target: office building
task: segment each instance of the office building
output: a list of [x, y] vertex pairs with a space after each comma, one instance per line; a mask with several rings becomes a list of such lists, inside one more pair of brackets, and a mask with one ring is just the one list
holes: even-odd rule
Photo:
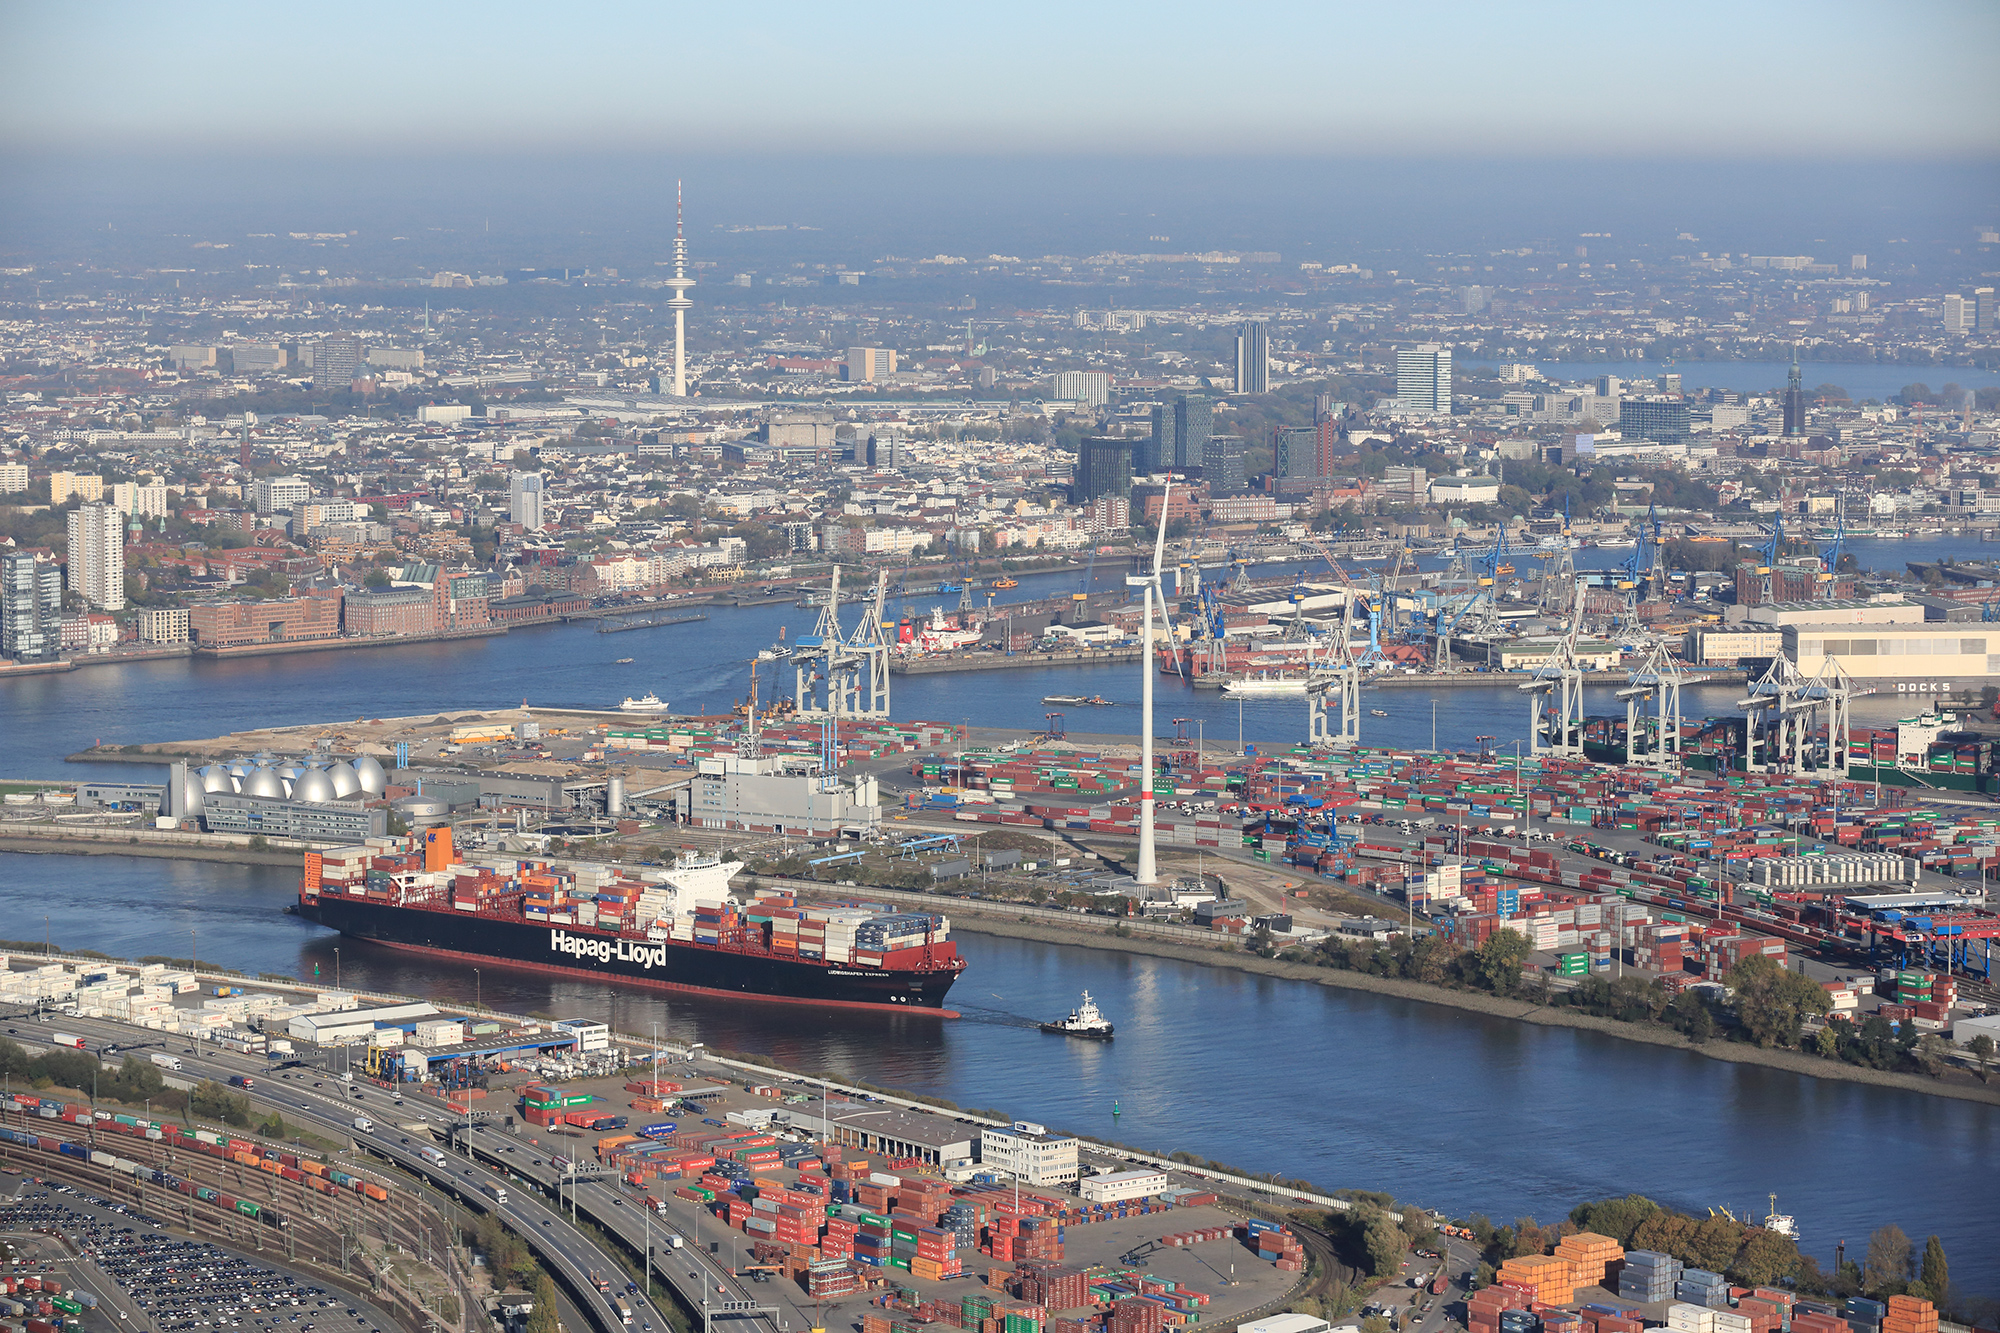
[[85, 598], [91, 606], [112, 612], [124, 608], [124, 515], [112, 506], [92, 502], [70, 512], [68, 519], [68, 588]]
[[1276, 432], [1274, 470], [1278, 477], [1291, 479], [1324, 477], [1330, 474], [1330, 460], [1327, 456], [1326, 442], [1331, 432], [1323, 426], [1281, 428]]
[[1944, 296], [1942, 310], [1944, 331], [1949, 336], [1964, 336], [1974, 331], [1975, 304], [1962, 295], [1954, 293]]
[[359, 339], [347, 337], [321, 339], [314, 350], [313, 371], [313, 386], [316, 391], [339, 391], [349, 389], [355, 379], [360, 377], [363, 360], [363, 348]]
[[1268, 331], [1262, 322], [1252, 321], [1240, 326], [1236, 339], [1236, 391], [1243, 394], [1264, 394], [1270, 391]]
[[2000, 313], [1996, 312], [1994, 287], [1982, 287], [1975, 289], [1973, 295], [1975, 331], [1983, 333], [1996, 331], [1996, 318], [2000, 318]]
[[1131, 459], [1132, 442], [1122, 437], [1087, 437], [1080, 442], [1078, 468], [1072, 490], [1074, 501], [1080, 505], [1088, 504], [1101, 496], [1129, 497], [1132, 482]]
[[866, 447], [867, 455], [865, 462], [873, 469], [879, 471], [900, 471], [912, 461], [910, 443], [894, 428], [869, 434]]
[[1005, 1128], [984, 1128], [981, 1132], [980, 1157], [984, 1169], [1028, 1186], [1051, 1187], [1073, 1184], [1078, 1178], [1078, 1141], [1075, 1137], [1050, 1133], [1043, 1125], [1017, 1120]]
[[894, 350], [868, 347], [851, 347], [847, 349], [844, 378], [851, 382], [874, 382], [897, 372], [897, 354]]
[[254, 375], [275, 373], [287, 368], [289, 358], [285, 349], [276, 345], [234, 344], [224, 349], [230, 361], [230, 371], [237, 375]]
[[539, 472], [517, 472], [510, 476], [509, 519], [529, 531], [539, 531], [546, 524], [544, 478]]
[[1210, 434], [1205, 446], [1202, 461], [1202, 476], [1211, 497], [1240, 494], [1245, 488], [1246, 482], [1242, 437], [1231, 434]]
[[306, 503], [312, 496], [311, 483], [296, 475], [290, 476], [256, 478], [252, 488], [252, 499], [258, 514], [269, 514], [280, 511], [288, 512]]
[[[1199, 395], [1181, 395], [1174, 406], [1174, 442], [1171, 466], [1181, 468], [1202, 466], [1213, 425], [1213, 402]], [[1162, 460], [1161, 467], [1169, 466], [1168, 460]]]
[[1690, 417], [1687, 400], [1678, 396], [1657, 395], [1644, 397], [1629, 397], [1620, 399], [1618, 413], [1618, 430], [1626, 440], [1648, 440], [1664, 444], [1684, 444], [1690, 439]]
[[1112, 377], [1105, 372], [1065, 371], [1052, 376], [1052, 397], [1057, 400], [1079, 402], [1095, 407], [1105, 405], [1108, 401]]
[[1172, 404], [1158, 403], [1151, 408], [1151, 436], [1135, 446], [1134, 474], [1145, 474], [1167, 469], [1173, 465], [1175, 453], [1176, 410]]
[[53, 562], [39, 560], [33, 553], [20, 552], [0, 555], [0, 656], [17, 661], [48, 661], [59, 656], [62, 603], [62, 568]]
[[1397, 402], [1406, 412], [1448, 416], [1452, 409], [1452, 352], [1439, 344], [1422, 344], [1399, 350], [1397, 356]]
[[29, 489], [30, 479], [29, 468], [24, 464], [9, 464], [0, 464], [0, 494], [25, 492]]

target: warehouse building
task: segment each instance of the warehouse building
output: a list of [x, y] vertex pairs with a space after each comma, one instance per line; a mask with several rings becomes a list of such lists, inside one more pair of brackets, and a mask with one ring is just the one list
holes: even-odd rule
[[1901, 693], [1938, 693], [1950, 688], [1977, 688], [2000, 681], [2000, 627], [1990, 634], [1978, 632], [1987, 626], [1917, 621], [1913, 623], [1867, 623], [1856, 625], [1833, 623], [1786, 624], [1783, 629], [1785, 655], [1807, 676], [1818, 674], [1828, 662], [1834, 662], [1855, 682]]
[[[868, 1106], [835, 1110], [827, 1118], [828, 1133], [835, 1142], [886, 1157], [911, 1158], [942, 1166], [976, 1161], [976, 1147], [965, 1126], [941, 1116], [917, 1113], [898, 1107]], [[803, 1106], [793, 1112], [794, 1123], [804, 1123], [811, 1118]]]
[[296, 1015], [288, 1021], [288, 1034], [292, 1039], [311, 1042], [318, 1045], [342, 1045], [369, 1040], [379, 1028], [387, 1025], [412, 1031], [418, 1022], [436, 1018], [439, 1011], [423, 1001]]
[[1112, 1203], [1150, 1197], [1168, 1188], [1169, 1178], [1165, 1171], [1130, 1170], [1088, 1177], [1082, 1180], [1079, 1189], [1084, 1201], [1090, 1203]]

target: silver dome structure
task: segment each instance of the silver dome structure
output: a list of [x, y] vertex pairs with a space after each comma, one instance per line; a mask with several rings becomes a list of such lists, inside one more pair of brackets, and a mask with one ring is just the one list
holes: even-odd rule
[[241, 789], [243, 795], [273, 799], [284, 799], [287, 795], [284, 782], [275, 770], [260, 766], [252, 771], [244, 780]]
[[234, 793], [238, 788], [237, 780], [226, 766], [219, 764], [212, 764], [198, 771], [203, 791], [207, 793]]
[[240, 782], [254, 772], [257, 765], [246, 759], [239, 758], [229, 762], [226, 766], [226, 771]]
[[[197, 817], [203, 813], [207, 779], [202, 772], [181, 764], [176, 764], [169, 767], [169, 780], [163, 790], [159, 813], [163, 816]], [[174, 785], [177, 781], [182, 785], [178, 811], [174, 797]], [[224, 791], [230, 790], [225, 784]]]
[[362, 790], [361, 780], [352, 764], [343, 759], [333, 763], [327, 771], [328, 776], [338, 797], [342, 799], [360, 794]]
[[330, 802], [338, 799], [338, 793], [330, 775], [324, 769], [315, 768], [307, 770], [293, 785], [291, 795], [293, 800], [320, 803]]
[[361, 790], [371, 796], [380, 797], [387, 787], [387, 776], [381, 765], [373, 756], [363, 755], [353, 761], [353, 768], [359, 780]]

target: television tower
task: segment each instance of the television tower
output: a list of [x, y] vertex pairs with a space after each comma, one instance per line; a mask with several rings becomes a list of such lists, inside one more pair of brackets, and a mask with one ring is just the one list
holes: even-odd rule
[[696, 283], [686, 275], [686, 250], [681, 185], [677, 180], [676, 199], [676, 233], [673, 252], [674, 276], [666, 283], [675, 292], [666, 305], [674, 312], [675, 340], [673, 391], [675, 397], [687, 397], [685, 350], [685, 313], [693, 304], [684, 293]]

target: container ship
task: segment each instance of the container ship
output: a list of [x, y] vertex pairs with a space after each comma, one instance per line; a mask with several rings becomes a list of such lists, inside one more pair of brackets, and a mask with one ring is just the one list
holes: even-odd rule
[[351, 937], [433, 956], [697, 993], [819, 1005], [930, 1012], [953, 1017], [944, 1000], [966, 964], [951, 940], [947, 917], [866, 904], [802, 905], [780, 892], [764, 890], [745, 903], [731, 897], [727, 885], [742, 863], [691, 856], [633, 879], [607, 866], [486, 859], [479, 866], [458, 863], [449, 828], [436, 828], [409, 840], [372, 839], [366, 844], [307, 854], [296, 914]]

